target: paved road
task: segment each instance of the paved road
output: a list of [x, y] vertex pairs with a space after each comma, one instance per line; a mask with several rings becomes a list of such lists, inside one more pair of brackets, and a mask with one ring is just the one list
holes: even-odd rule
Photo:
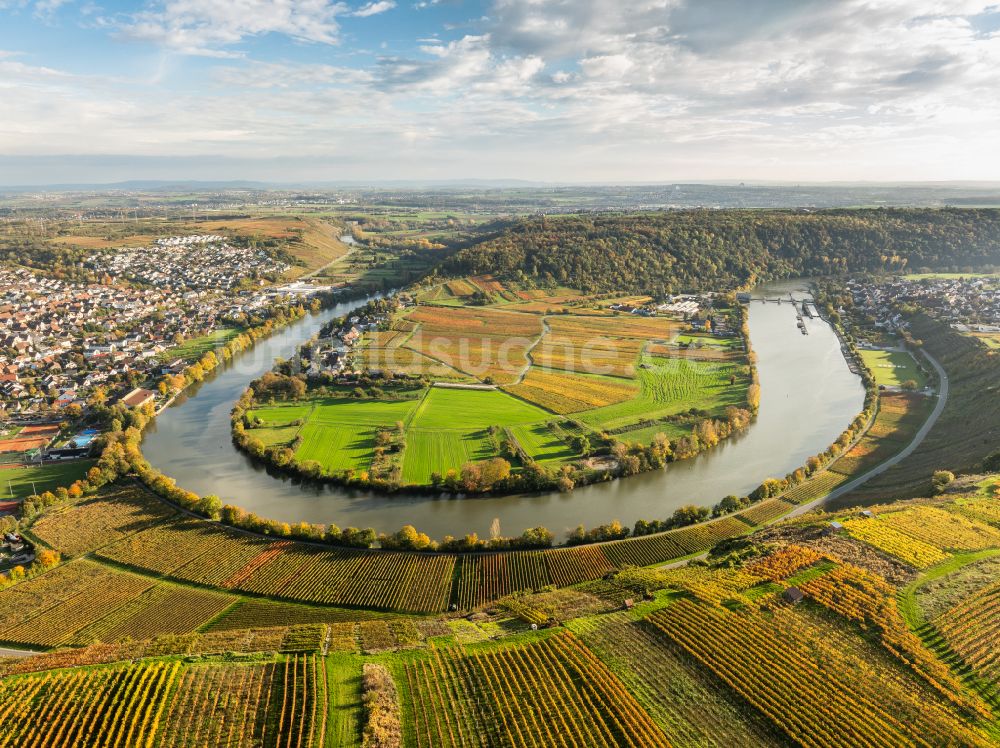
[[[949, 382], [946, 372], [935, 359], [925, 352], [921, 351], [939, 375], [940, 385], [937, 403], [928, 418], [915, 435], [913, 439], [901, 452], [864, 474], [839, 487], [829, 494], [802, 505], [782, 517], [778, 521], [804, 514], [833, 499], [852, 491], [874, 477], [884, 472], [910, 455], [921, 443], [934, 425], [946, 405], [949, 393]], [[708, 551], [696, 556], [660, 565], [658, 568], [669, 569], [687, 565], [690, 561], [708, 558]], [[758, 530], [772, 522], [753, 529]]]
[[6, 648], [0, 648], [0, 657], [24, 658], [33, 656], [41, 653], [36, 651]]
[[937, 372], [940, 381], [938, 398], [934, 408], [925, 422], [917, 432], [912, 440], [903, 450], [871, 470], [841, 486], [825, 496], [798, 507], [784, 517], [793, 517], [798, 516], [854, 490], [873, 478], [879, 475], [908, 457], [920, 445], [937, 421], [947, 402], [949, 394], [949, 382], [947, 374], [941, 365], [924, 350], [920, 351]]

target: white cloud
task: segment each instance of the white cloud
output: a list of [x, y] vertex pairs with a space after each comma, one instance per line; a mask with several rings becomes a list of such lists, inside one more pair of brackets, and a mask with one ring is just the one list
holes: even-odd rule
[[368, 17], [380, 14], [396, 8], [396, 3], [392, 0], [376, 0], [367, 4], [350, 14], [357, 17]]
[[344, 3], [325, 0], [164, 0], [152, 9], [119, 18], [103, 19], [104, 23], [130, 38], [152, 42], [182, 53], [223, 57], [236, 55], [225, 49], [250, 37], [273, 33], [282, 34], [301, 41], [330, 44], [338, 42], [339, 26], [335, 19], [349, 10]]
[[553, 179], [784, 178], [788, 179], [915, 178], [997, 178], [1000, 174], [1000, 16], [981, 17], [989, 3], [957, 0], [944, 11], [936, 0], [745, 0], [495, 0], [487, 15], [450, 32], [428, 33], [369, 62], [367, 50], [348, 50], [334, 58], [324, 46], [339, 41], [337, 19], [385, 5], [375, 0], [355, 9], [322, 0], [159, 0], [156, 6], [110, 23], [121, 32], [175, 50], [220, 56], [240, 54], [239, 42], [268, 32], [317, 43], [309, 62], [270, 58], [195, 63], [210, 72], [171, 89], [173, 70], [154, 83], [86, 79], [28, 64], [0, 51], [0, 87], [6, 107], [0, 113], [0, 153], [121, 153], [346, 160], [373, 176], [422, 176], [452, 168], [439, 176], [499, 175]]

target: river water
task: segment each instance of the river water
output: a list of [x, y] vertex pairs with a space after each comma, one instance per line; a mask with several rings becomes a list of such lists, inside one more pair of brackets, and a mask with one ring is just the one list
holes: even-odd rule
[[[481, 498], [459, 498], [400, 494], [385, 496], [371, 492], [301, 483], [253, 463], [230, 443], [229, 410], [250, 381], [270, 369], [276, 357], [288, 357], [328, 319], [345, 314], [365, 301], [344, 304], [297, 322], [255, 346], [176, 401], [155, 420], [146, 433], [142, 451], [150, 463], [187, 489], [203, 495], [213, 493], [260, 515], [284, 521], [326, 523], [391, 531], [409, 523], [437, 538], [474, 532], [487, 536], [493, 518], [499, 518], [504, 534], [518, 534], [527, 527], [545, 525], [562, 540], [561, 533], [581, 523], [589, 527], [617, 519], [630, 526], [637, 519], [665, 518], [684, 503], [711, 505], [727, 494], [745, 495], [767, 477], [781, 477], [803, 464], [807, 457], [825, 450], [863, 407], [864, 391], [860, 378], [849, 371], [834, 331], [821, 319], [805, 319], [809, 335], [800, 334], [789, 293], [800, 299], [808, 296], [803, 282], [784, 281], [757, 288], [748, 311], [751, 340], [757, 355], [762, 394], [758, 417], [748, 431], [695, 458], [668, 465], [665, 470], [581, 488], [571, 493]], [[760, 299], [784, 297], [782, 305]]]

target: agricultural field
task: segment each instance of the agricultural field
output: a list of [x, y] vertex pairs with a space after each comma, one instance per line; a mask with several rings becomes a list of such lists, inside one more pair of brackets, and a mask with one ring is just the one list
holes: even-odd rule
[[988, 745], [986, 738], [969, 730], [939, 701], [933, 701], [919, 689], [906, 690], [902, 685], [872, 669], [871, 662], [843, 649], [812, 627], [807, 618], [787, 609], [774, 611], [770, 617], [751, 609], [735, 611], [681, 598], [649, 617], [651, 624], [771, 721], [774, 728], [799, 745], [820, 747], [832, 744], [827, 736], [837, 735], [835, 744], [861, 746], [910, 744], [909, 734], [922, 735], [931, 745], [957, 740], [970, 745]]
[[716, 684], [683, 650], [646, 621], [636, 621], [621, 612], [608, 615], [582, 618], [570, 622], [569, 627], [624, 683], [663, 731], [672, 746], [693, 748], [697, 746], [738, 746], [751, 747], [784, 745], [767, 720]]
[[83, 560], [63, 565], [6, 590], [0, 591], [0, 640], [21, 646], [46, 648], [69, 644], [80, 645], [98, 641], [116, 641], [128, 638], [144, 639], [167, 634], [186, 634], [199, 628], [235, 602], [237, 597], [212, 591], [159, 582], [149, 577], [131, 573]]
[[486, 431], [473, 431], [410, 429], [407, 434], [407, 444], [403, 464], [402, 477], [404, 482], [415, 484], [428, 484], [433, 473], [444, 475], [450, 469], [457, 469], [467, 462], [478, 462], [495, 456], [492, 446], [488, 440]]
[[[402, 746], [497, 745], [638, 745], [683, 747], [959, 745], [980, 748], [995, 745], [998, 613], [996, 526], [968, 515], [970, 506], [988, 515], [995, 504], [977, 492], [874, 508], [874, 518], [844, 517], [848, 535], [826, 536], [830, 515], [810, 514], [754, 534], [746, 517], [733, 516], [656, 535], [559, 549], [469, 555], [376, 553], [320, 548], [211, 528], [214, 550], [201, 553], [203, 538], [196, 536], [189, 557], [170, 574], [203, 579], [201, 588], [134, 574], [87, 559], [73, 560], [0, 592], [0, 640], [14, 629], [17, 642], [63, 647], [30, 658], [0, 661], [0, 745], [335, 746], [361, 746], [365, 729], [371, 733], [376, 692], [360, 676], [369, 664], [382, 666], [394, 696], [380, 703], [382, 729], [394, 723]], [[879, 570], [895, 568], [854, 533], [854, 520], [938, 549], [942, 560], [925, 571], [910, 571], [891, 583]], [[104, 501], [120, 505], [119, 515], [91, 499], [69, 506], [59, 515], [60, 538], [76, 512], [116, 532], [130, 510], [141, 524], [143, 506], [138, 496], [110, 491]], [[655, 565], [734, 537], [741, 541], [692, 567], [619, 569], [627, 564]], [[161, 526], [173, 545], [183, 545], [188, 520], [165, 519], [109, 543], [123, 548]], [[400, 610], [405, 599], [420, 616], [387, 615], [360, 609], [378, 607], [377, 598]], [[156, 541], [145, 564], [174, 567], [178, 560]], [[910, 619], [908, 590], [914, 589], [927, 621]], [[772, 499], [750, 507], [767, 517], [782, 500]], [[792, 585], [806, 597], [795, 606], [784, 598]], [[356, 611], [330, 603], [348, 597]]]
[[555, 464], [564, 463], [580, 456], [567, 442], [565, 438], [561, 435], [548, 424], [513, 425], [507, 430], [521, 449], [537, 462], [544, 464]]
[[159, 744], [166, 746], [220, 746], [224, 745], [299, 746], [323, 745], [325, 724], [326, 686], [324, 664], [314, 655], [293, 655], [284, 660], [263, 664], [197, 664], [185, 668], [162, 718]]
[[852, 448], [843, 454], [830, 466], [829, 471], [846, 476], [857, 476], [874, 467], [896, 453], [911, 441], [933, 407], [932, 399], [926, 396], [901, 393], [881, 393], [879, 397], [879, 410], [874, 421], [868, 431]]
[[927, 382], [926, 376], [920, 371], [914, 358], [908, 351], [861, 350], [860, 354], [863, 362], [872, 372], [878, 385], [889, 387], [901, 387], [906, 381], [912, 381], [916, 383], [918, 389], [924, 387]]
[[285, 250], [302, 263], [303, 267], [293, 267], [286, 275], [290, 277], [296, 277], [308, 271], [314, 271], [346, 255], [351, 247], [340, 241], [341, 229], [323, 220], [308, 216], [265, 216], [263, 217], [199, 221], [190, 225], [190, 230], [196, 233], [216, 233], [252, 237], [259, 236], [286, 240]]
[[317, 461], [328, 471], [335, 473], [348, 470], [366, 470], [370, 465], [375, 444], [376, 429], [362, 429], [357, 426], [349, 427], [344, 425], [313, 421], [302, 426], [297, 435], [303, 440], [295, 453], [297, 459], [301, 461]]
[[735, 364], [682, 359], [651, 358], [644, 360], [637, 372], [641, 393], [637, 399], [577, 414], [575, 418], [595, 428], [620, 428], [644, 419], [662, 418], [694, 408], [720, 412], [729, 406], [745, 407], [749, 381]]
[[920, 570], [946, 561], [952, 554], [1000, 547], [1000, 529], [966, 517], [956, 512], [929, 505], [919, 505], [911, 508], [877, 511], [872, 518], [854, 517], [845, 519], [843, 524], [849, 534]]
[[551, 417], [547, 412], [499, 391], [486, 391], [435, 387], [430, 389], [414, 413], [410, 424], [413, 428], [467, 430], [481, 429], [491, 425], [506, 426], [534, 423], [547, 420]]
[[795, 504], [804, 504], [827, 495], [843, 483], [849, 480], [848, 476], [837, 472], [829, 471], [823, 471], [813, 476], [808, 480], [796, 486], [782, 494], [782, 500]]
[[1000, 662], [997, 658], [997, 647], [1000, 642], [1000, 585], [994, 581], [977, 592], [970, 594], [934, 620], [934, 624], [950, 648], [954, 651], [986, 681], [994, 687], [1000, 683]]
[[72, 746], [98, 744], [93, 738], [99, 736], [101, 745], [150, 745], [156, 738], [160, 716], [181, 669], [179, 662], [163, 661], [57, 672], [0, 680], [0, 725], [0, 746]]
[[984, 344], [988, 348], [996, 350], [996, 349], [1000, 349], [1000, 333], [971, 333], [970, 335]]
[[[742, 339], [684, 333], [687, 324], [672, 318], [624, 313], [608, 308], [614, 303], [645, 303], [649, 297], [596, 298], [566, 289], [547, 291], [512, 289], [486, 275], [450, 280], [415, 292], [416, 305], [401, 306], [384, 330], [366, 332], [349, 357], [349, 366], [376, 374], [418, 375], [431, 382], [416, 399], [328, 397], [323, 401], [309, 395], [291, 402], [256, 403], [247, 413], [247, 431], [266, 447], [291, 446], [296, 462], [316, 461], [327, 478], [365, 482], [386, 480], [394, 486], [429, 486], [432, 477], [504, 455], [516, 474], [534, 463], [550, 468], [547, 480], [556, 480], [551, 468], [569, 467], [588, 477], [592, 468], [571, 445], [574, 436], [584, 436], [607, 452], [610, 440], [618, 438], [644, 448], [661, 432], [674, 441], [690, 435], [700, 419], [725, 419], [730, 405], [746, 409], [751, 374]], [[653, 355], [647, 352], [680, 337], [718, 355], [707, 356]], [[403, 437], [376, 462], [376, 432], [391, 429], [402, 423]], [[578, 423], [570, 436], [555, 418], [570, 414]]]

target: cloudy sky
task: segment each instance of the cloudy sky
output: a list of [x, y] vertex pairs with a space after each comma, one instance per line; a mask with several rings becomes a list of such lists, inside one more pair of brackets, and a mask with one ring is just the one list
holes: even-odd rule
[[159, 178], [293, 180], [511, 178], [548, 181], [641, 182], [689, 180], [1000, 180], [1000, 5], [972, 0], [337, 0], [0, 0], [0, 184]]

